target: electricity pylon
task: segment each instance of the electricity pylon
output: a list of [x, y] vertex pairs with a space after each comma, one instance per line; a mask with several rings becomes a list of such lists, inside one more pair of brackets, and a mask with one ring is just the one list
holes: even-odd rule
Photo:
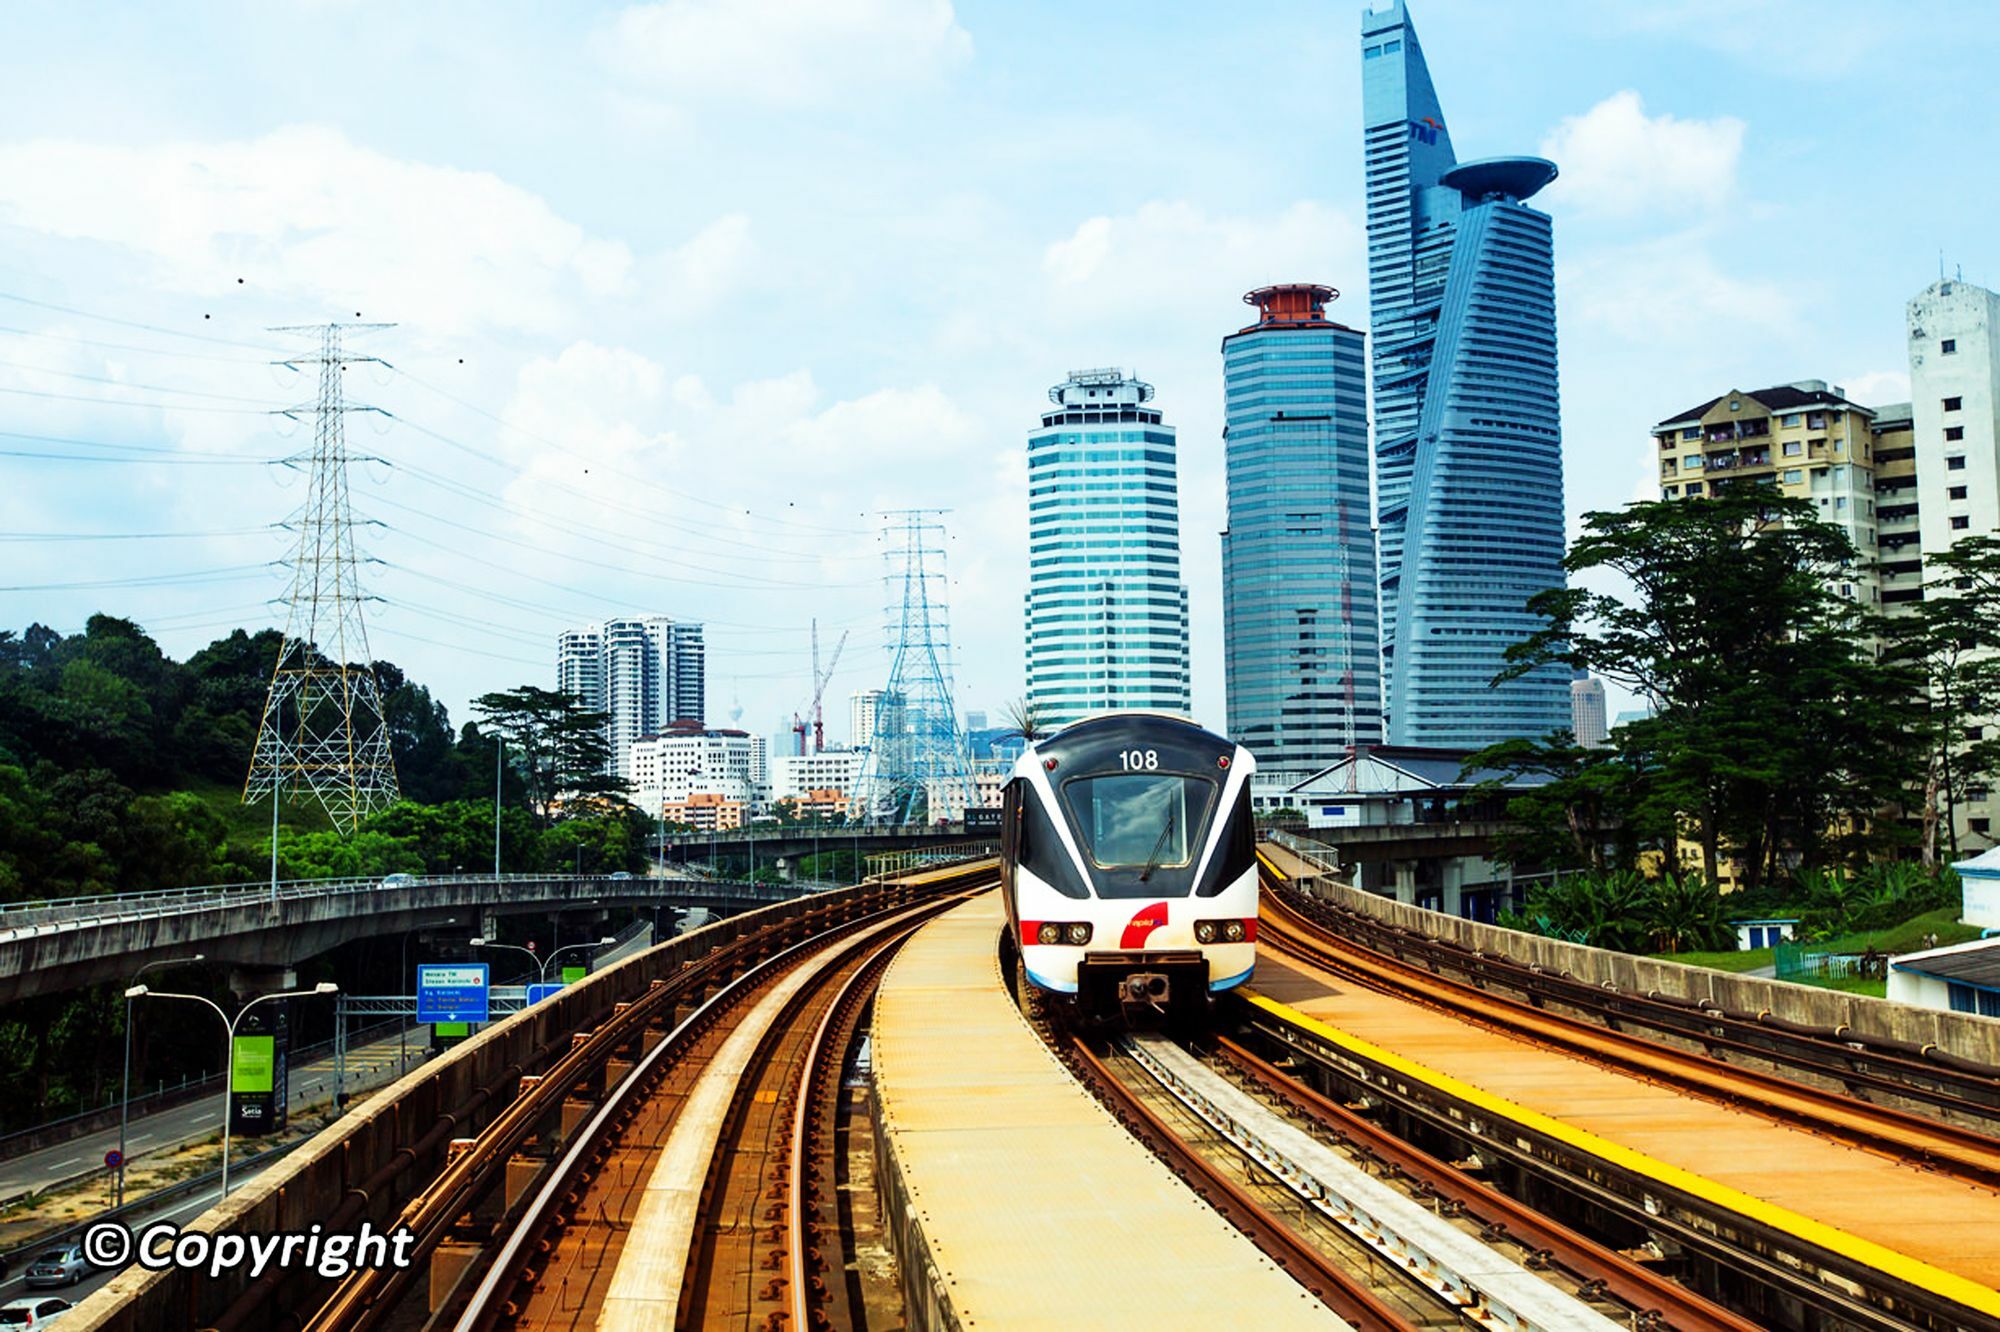
[[274, 332], [316, 335], [319, 352], [280, 363], [295, 369], [318, 366], [317, 402], [283, 412], [296, 420], [310, 412], [314, 422], [306, 498], [295, 521], [297, 535], [286, 627], [244, 789], [245, 804], [268, 795], [275, 802], [288, 785], [295, 795], [302, 787], [321, 803], [338, 831], [351, 834], [364, 817], [394, 802], [399, 794], [381, 696], [367, 642], [347, 481], [344, 417], [348, 411], [375, 409], [344, 403], [342, 377], [346, 365], [379, 359], [342, 353], [342, 332], [388, 328], [384, 323], [275, 328]]
[[877, 709], [875, 731], [861, 779], [861, 812], [871, 822], [936, 821], [973, 802], [975, 791], [964, 739], [959, 729], [952, 691], [942, 524], [928, 520], [947, 511], [916, 509], [882, 512], [889, 567], [884, 583], [897, 602], [889, 607], [888, 639], [893, 655], [887, 690]]

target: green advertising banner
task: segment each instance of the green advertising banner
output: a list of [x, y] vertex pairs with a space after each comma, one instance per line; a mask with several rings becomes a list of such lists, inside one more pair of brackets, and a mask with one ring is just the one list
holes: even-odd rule
[[438, 1022], [433, 1025], [433, 1033], [440, 1038], [462, 1038], [469, 1035], [471, 1024], [466, 1022]]
[[270, 1093], [274, 1089], [276, 1066], [276, 1038], [270, 1035], [237, 1035], [233, 1042], [231, 1077], [231, 1091], [235, 1093]]
[[581, 965], [566, 965], [562, 970], [562, 978], [565, 985], [573, 984], [582, 980], [588, 975], [588, 967]]

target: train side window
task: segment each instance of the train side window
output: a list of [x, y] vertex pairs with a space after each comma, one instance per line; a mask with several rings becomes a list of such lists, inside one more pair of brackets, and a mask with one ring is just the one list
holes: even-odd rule
[[1254, 815], [1247, 786], [1240, 791], [1228, 817], [1228, 823], [1218, 844], [1216, 858], [1204, 881], [1197, 889], [1198, 896], [1214, 896], [1230, 886], [1256, 863]]
[[1015, 864], [1028, 870], [1064, 896], [1086, 900], [1090, 894], [1081, 874], [1066, 850], [1051, 821], [1044, 801], [1036, 791], [1031, 788], [1024, 790], [1020, 803], [1022, 810]]

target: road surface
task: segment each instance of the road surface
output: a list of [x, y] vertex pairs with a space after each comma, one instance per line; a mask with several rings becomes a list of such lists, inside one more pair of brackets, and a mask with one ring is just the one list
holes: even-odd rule
[[[118, 1147], [119, 1131], [115, 1124], [108, 1129], [0, 1161], [0, 1199], [17, 1197], [101, 1169], [105, 1153]], [[221, 1096], [219, 1085], [214, 1094], [132, 1119], [126, 1138], [129, 1159], [176, 1146], [217, 1132], [220, 1126]], [[422, 1060], [429, 1047], [430, 1027], [411, 1027], [405, 1045], [393, 1036], [347, 1051], [346, 1087], [350, 1093], [381, 1085]], [[290, 1100], [294, 1109], [332, 1096], [335, 1063], [330, 1053], [289, 1071]]]

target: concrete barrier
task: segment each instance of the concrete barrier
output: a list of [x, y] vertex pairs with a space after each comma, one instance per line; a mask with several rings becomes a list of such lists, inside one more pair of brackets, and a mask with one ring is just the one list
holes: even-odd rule
[[1934, 1046], [1956, 1058], [2000, 1068], [2000, 1020], [1903, 1004], [1879, 998], [1605, 950], [1459, 918], [1370, 893], [1322, 874], [1301, 880], [1303, 890], [1323, 900], [1419, 935], [1433, 937], [1594, 984], [1641, 995], [1651, 992], [1710, 1004], [1732, 1012], [1765, 1013], [1784, 1021], [1827, 1029], [1844, 1024], [1857, 1035]]
[[[615, 1004], [632, 999], [694, 958], [746, 932], [786, 921], [862, 890], [845, 888], [746, 912], [646, 949], [485, 1030], [396, 1082], [185, 1228], [211, 1233], [306, 1233], [314, 1224], [326, 1224], [343, 1205], [359, 1211], [340, 1228], [351, 1233], [366, 1218], [379, 1232], [392, 1224], [410, 1197], [435, 1177], [452, 1138], [474, 1136], [516, 1095], [521, 1075], [539, 1071], [547, 1052], [567, 1049], [570, 1033], [592, 1029], [610, 1016]], [[250, 1284], [243, 1273], [147, 1272], [134, 1266], [80, 1303], [64, 1324], [74, 1332], [101, 1327], [126, 1332], [183, 1332], [187, 1328], [210, 1327]], [[309, 1295], [320, 1280], [289, 1275], [270, 1309], [304, 1315], [294, 1302]]]

